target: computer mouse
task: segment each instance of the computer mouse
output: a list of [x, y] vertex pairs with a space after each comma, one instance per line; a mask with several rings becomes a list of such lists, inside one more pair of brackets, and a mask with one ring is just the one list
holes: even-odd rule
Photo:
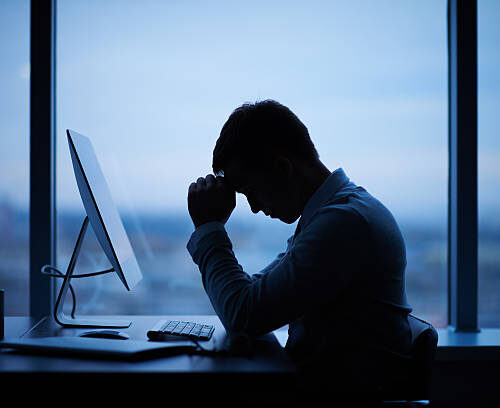
[[101, 338], [108, 339], [119, 339], [124, 340], [129, 339], [130, 336], [126, 333], [114, 330], [92, 330], [94, 331], [89, 331], [79, 334], [80, 337]]

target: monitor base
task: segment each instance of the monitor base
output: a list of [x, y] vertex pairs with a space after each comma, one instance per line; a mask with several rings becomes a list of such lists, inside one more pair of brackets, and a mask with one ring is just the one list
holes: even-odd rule
[[57, 323], [64, 327], [73, 328], [126, 328], [130, 327], [131, 323], [130, 321], [116, 319], [94, 318], [79, 318], [81, 317], [74, 318], [68, 317], [64, 315], [59, 315]]

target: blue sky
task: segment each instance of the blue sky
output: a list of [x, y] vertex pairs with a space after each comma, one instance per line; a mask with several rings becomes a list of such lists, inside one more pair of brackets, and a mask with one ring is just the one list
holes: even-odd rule
[[[445, 220], [447, 181], [447, 84], [446, 1], [308, 1], [199, 2], [60, 0], [58, 4], [57, 114], [58, 150], [58, 203], [61, 208], [81, 208], [63, 131], [70, 127], [92, 138], [116, 201], [121, 208], [161, 213], [184, 211], [187, 185], [194, 179], [209, 172], [212, 149], [221, 127], [233, 109], [244, 102], [273, 98], [291, 107], [306, 124], [321, 156], [328, 168], [343, 167], [353, 180], [379, 197], [401, 218]], [[0, 54], [5, 56], [0, 66], [0, 132], [1, 161], [0, 196], [22, 205], [27, 203], [28, 101], [28, 2], [5, 0], [0, 3]], [[500, 2], [481, 0], [479, 4], [480, 42], [480, 202], [492, 209], [498, 202], [500, 144], [494, 130], [499, 128], [497, 111], [500, 26]], [[240, 201], [239, 215], [249, 212], [244, 202]]]

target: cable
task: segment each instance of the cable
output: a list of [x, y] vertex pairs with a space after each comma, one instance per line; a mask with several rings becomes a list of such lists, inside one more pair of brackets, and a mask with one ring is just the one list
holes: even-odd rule
[[204, 356], [223, 356], [225, 355], [224, 351], [222, 351], [210, 350], [205, 348], [194, 338], [190, 338], [190, 339], [197, 347], [197, 348], [193, 354]]
[[201, 351], [205, 352], [209, 352], [211, 350], [206, 349], [202, 346], [200, 344], [195, 338], [190, 338], [190, 339]]
[[[50, 265], [44, 265], [41, 269], [41, 273], [48, 276], [58, 278], [63, 278], [67, 276], [55, 267]], [[72, 275], [71, 274], [71, 278], [82, 278], [96, 276], [105, 274], [110, 273], [115, 271], [114, 268], [111, 268], [106, 270], [95, 272]], [[73, 306], [72, 304], [71, 318], [75, 318], [76, 306], [76, 294], [70, 282], [69, 287], [72, 297]], [[53, 271], [56, 273], [47, 272], [49, 271]]]
[[96, 276], [104, 274], [107, 274], [115, 271], [113, 267], [109, 269], [97, 272], [88, 273], [82, 274], [72, 275], [71, 278], [82, 278], [87, 277]]
[[197, 348], [193, 354], [202, 356], [231, 357], [236, 356], [240, 356], [240, 355], [232, 353], [231, 350], [225, 349], [215, 350], [211, 350], [204, 347], [194, 338], [190, 338], [190, 339], [197, 347]]
[[[56, 268], [50, 265], [44, 265], [41, 269], [41, 273], [51, 277], [64, 278], [65, 276], [63, 273]], [[76, 305], [76, 295], [71, 283], [69, 283], [69, 287], [72, 297], [72, 304], [71, 317], [75, 319]], [[51, 273], [46, 271], [47, 270], [52, 270], [56, 272], [56, 274]]]
[[[56, 268], [50, 265], [44, 265], [41, 270], [42, 273], [48, 275], [48, 276], [59, 277], [64, 277], [65, 275], [60, 271]], [[71, 275], [71, 278], [83, 278], [87, 277], [96, 276], [113, 272], [115, 271], [114, 268], [110, 268], [102, 271], [87, 273], [81, 274]], [[57, 275], [53, 275], [45, 271], [47, 270], [53, 270], [57, 272], [58, 273]]]

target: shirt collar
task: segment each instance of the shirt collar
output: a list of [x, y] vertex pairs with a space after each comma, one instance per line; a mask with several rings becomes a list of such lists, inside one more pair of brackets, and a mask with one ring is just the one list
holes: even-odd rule
[[335, 170], [314, 193], [307, 202], [305, 206], [301, 217], [299, 221], [301, 228], [307, 225], [314, 213], [330, 198], [334, 195], [345, 185], [350, 181], [341, 167], [340, 169]]

